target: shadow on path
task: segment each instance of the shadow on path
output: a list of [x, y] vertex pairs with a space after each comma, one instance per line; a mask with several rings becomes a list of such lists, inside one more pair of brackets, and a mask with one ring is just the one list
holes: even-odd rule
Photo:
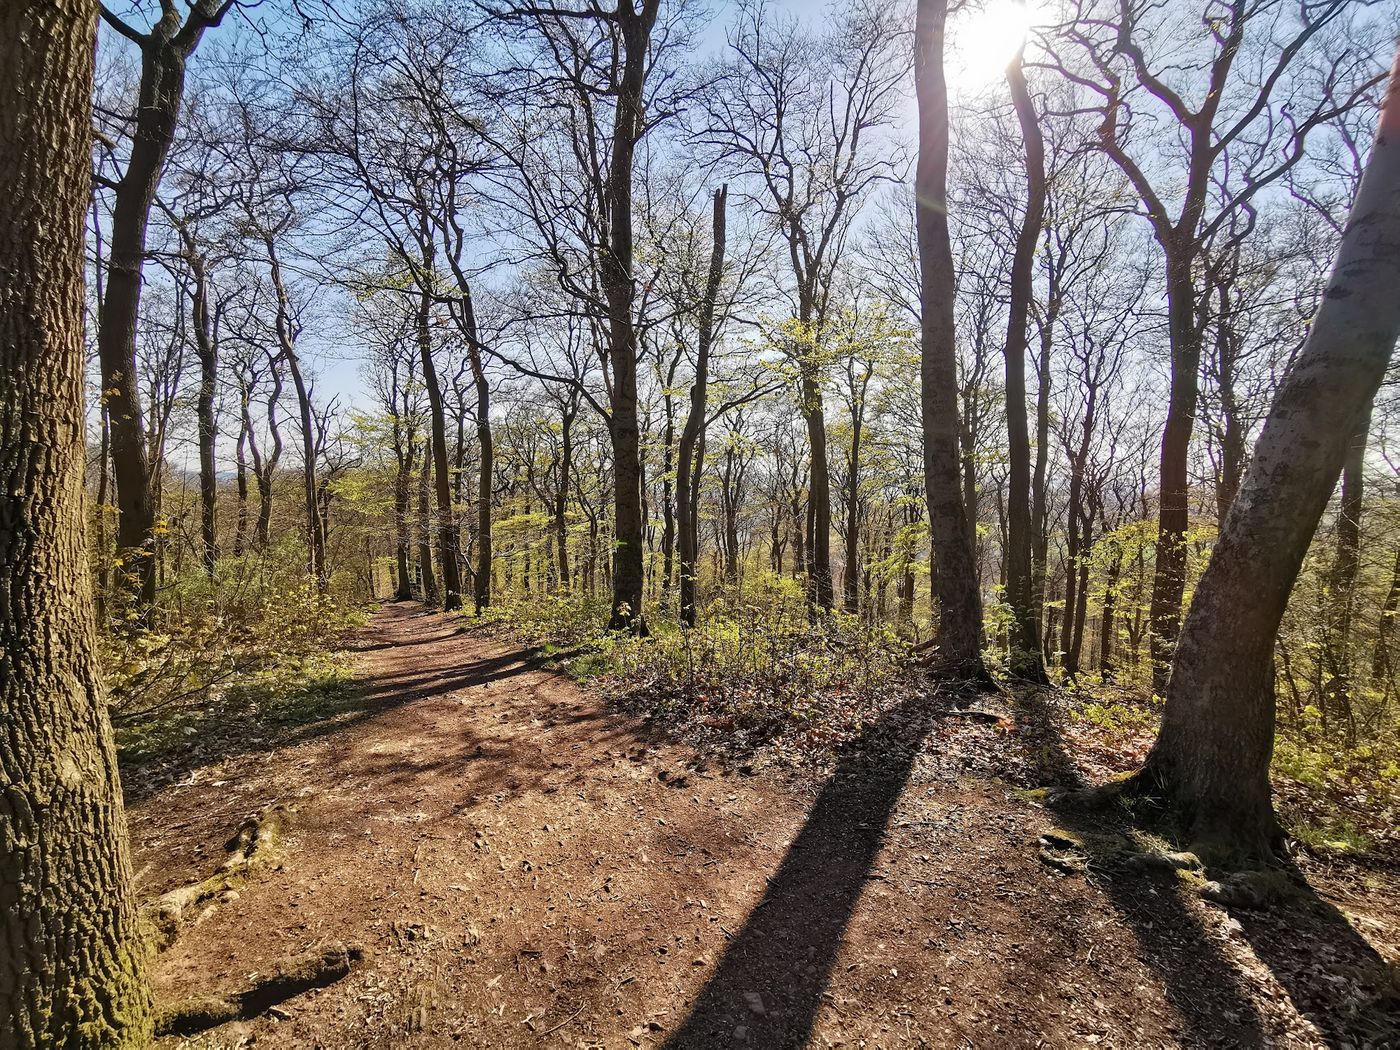
[[737, 1043], [761, 1048], [804, 1046], [811, 1032], [845, 932], [884, 839], [887, 823], [897, 804], [936, 712], [926, 698], [897, 706], [872, 725], [852, 744], [823, 788], [804, 825], [742, 929], [729, 944], [719, 966], [694, 1003], [688, 1017], [664, 1044], [672, 1050], [721, 1046]]
[[[1142, 961], [1163, 981], [1165, 994], [1183, 1024], [1182, 1041], [1189, 1045], [1245, 1047], [1265, 1046], [1268, 1040], [1250, 988], [1241, 979], [1239, 971], [1223, 951], [1220, 940], [1206, 929], [1183, 896], [1176, 876], [1116, 872], [1094, 881], [1129, 925], [1139, 943]], [[1085, 787], [1072, 757], [1067, 753], [1050, 704], [1051, 691], [1035, 690], [1019, 695], [1016, 706], [1017, 740], [1034, 744], [1028, 760], [1047, 782], [1069, 789]], [[1093, 866], [1095, 837], [1119, 833], [1106, 814], [1063, 808], [1052, 811], [1057, 825], [1084, 839]]]
[[1254, 952], [1286, 990], [1297, 1011], [1313, 1023], [1333, 1046], [1400, 1047], [1400, 968], [1391, 967], [1337, 908], [1317, 895], [1299, 869], [1290, 862], [1284, 871], [1296, 885], [1298, 897], [1263, 909], [1229, 907], [1230, 915], [1239, 923]]
[[[469, 689], [471, 701], [491, 700], [491, 685], [542, 668], [544, 658], [533, 651], [507, 651], [462, 662], [457, 629], [442, 630], [433, 611], [405, 604], [384, 606], [386, 621], [350, 640], [345, 649], [354, 652], [398, 650], [413, 663], [400, 669], [384, 668], [354, 677], [331, 677], [290, 688], [260, 685], [232, 691], [221, 700], [181, 713], [163, 716], [147, 725], [122, 726], [119, 730], [121, 777], [127, 804], [138, 803], [205, 766], [249, 755], [264, 754], [371, 722], [402, 706]], [[410, 635], [422, 623], [434, 629], [426, 639]]]

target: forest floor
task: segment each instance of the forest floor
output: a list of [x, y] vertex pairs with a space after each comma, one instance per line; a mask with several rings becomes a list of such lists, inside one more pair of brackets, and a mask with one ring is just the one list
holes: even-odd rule
[[1298, 861], [1310, 889], [1270, 910], [1228, 909], [1205, 903], [1174, 875], [1066, 873], [1042, 861], [1037, 836], [1063, 821], [1009, 781], [980, 771], [978, 753], [1035, 738], [1033, 727], [984, 725], [915, 701], [894, 708], [822, 776], [740, 767], [684, 744], [551, 669], [545, 661], [413, 604], [386, 605], [353, 640], [353, 687], [270, 722], [210, 726], [186, 747], [124, 768], [137, 883], [143, 899], [210, 874], [224, 857], [224, 842], [246, 817], [275, 802], [295, 809], [274, 865], [207, 910], [157, 960], [154, 982], [162, 1001], [223, 991], [301, 950], [338, 940], [364, 949], [349, 976], [255, 1017], [161, 1045], [305, 1047], [683, 1047], [1400, 1046], [1400, 865]]

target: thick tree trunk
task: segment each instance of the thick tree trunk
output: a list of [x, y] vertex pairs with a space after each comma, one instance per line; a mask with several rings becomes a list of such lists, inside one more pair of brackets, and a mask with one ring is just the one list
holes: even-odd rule
[[1154, 692], [1162, 694], [1171, 665], [1171, 657], [1180, 625], [1187, 564], [1185, 536], [1189, 526], [1189, 449], [1198, 401], [1201, 340], [1190, 254], [1185, 249], [1168, 243], [1167, 290], [1172, 363], [1168, 411], [1162, 438], [1159, 473], [1158, 533], [1150, 613], [1151, 625], [1150, 641]]
[[646, 633], [643, 605], [644, 571], [644, 520], [641, 489], [642, 472], [637, 383], [637, 335], [634, 313], [632, 190], [635, 149], [644, 129], [644, 91], [650, 35], [657, 13], [657, 0], [643, 0], [639, 11], [630, 0], [617, 6], [616, 25], [621, 41], [621, 58], [611, 146], [612, 150], [603, 204], [609, 217], [610, 243], [602, 259], [600, 276], [608, 307], [608, 332], [613, 379], [609, 428], [614, 459], [615, 511], [611, 629]]
[[0, 1046], [142, 1048], [151, 1040], [151, 1007], [143, 970], [145, 953], [130, 883], [126, 831], [113, 742], [96, 658], [91, 578], [86, 560], [84, 506], [84, 217], [90, 194], [90, 122], [97, 4], [89, 0], [18, 1], [0, 6], [0, 214], [0, 475], [7, 479], [0, 512], [0, 716], [6, 729], [0, 751], [0, 898], [6, 902], [0, 925]]
[[1400, 328], [1400, 174], [1400, 58], [1398, 54], [1378, 132], [1340, 247], [1338, 259], [1303, 348], [1277, 394], [1221, 536], [1196, 591], [1175, 651], [1161, 733], [1139, 777], [1177, 803], [1196, 839], [1224, 853], [1265, 856], [1279, 835], [1270, 797], [1269, 771], [1275, 726], [1273, 651], [1276, 634], [1298, 571], [1357, 432], [1382, 381]]
[[917, 227], [921, 271], [922, 325], [921, 396], [925, 482], [935, 563], [934, 586], [938, 609], [936, 665], [943, 673], [976, 680], [988, 678], [982, 659], [982, 605], [975, 564], [974, 539], [960, 490], [956, 354], [953, 317], [955, 282], [946, 210], [947, 194], [948, 110], [943, 64], [947, 0], [918, 0], [915, 33], [915, 75], [919, 117], [919, 157], [916, 171]]
[[1031, 503], [1031, 450], [1026, 412], [1025, 363], [1035, 255], [1043, 222], [1046, 191], [1043, 139], [1022, 67], [1023, 54], [1018, 54], [1005, 71], [1023, 137], [1027, 184], [1027, 203], [1012, 262], [1005, 360], [1005, 390], [1009, 449], [1008, 494], [1007, 498], [1008, 542], [1005, 558], [1007, 578], [1006, 594], [1013, 621], [1010, 636], [1010, 671], [1016, 677], [1042, 684], [1048, 681], [1040, 653], [1040, 612], [1034, 581], [1034, 532]]

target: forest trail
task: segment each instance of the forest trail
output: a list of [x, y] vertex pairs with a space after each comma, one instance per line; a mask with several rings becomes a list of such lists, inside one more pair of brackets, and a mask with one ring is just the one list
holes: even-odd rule
[[[725, 772], [531, 658], [411, 603], [385, 605], [355, 640], [358, 685], [353, 701], [270, 742], [252, 738], [149, 792], [127, 777], [134, 862], [143, 899], [209, 873], [223, 856], [223, 841], [246, 816], [273, 802], [296, 807], [278, 863], [187, 929], [157, 963], [156, 992], [166, 1000], [221, 990], [293, 953], [333, 939], [362, 946], [366, 955], [349, 976], [253, 1020], [219, 1027], [180, 1045], [300, 1047], [645, 1047], [1321, 1045], [1321, 1033], [1348, 1009], [1343, 992], [1314, 1001], [1305, 957], [1295, 974], [1286, 945], [1355, 954], [1330, 960], [1345, 973], [1375, 960], [1365, 941], [1337, 933], [1324, 945], [1300, 916], [1234, 916], [1179, 894], [1169, 881], [1068, 878], [1038, 862], [1034, 837], [1053, 821], [1003, 783], [966, 775], [923, 721], [924, 746], [843, 764], [822, 784]], [[1382, 925], [1379, 942], [1397, 943], [1395, 928]]]

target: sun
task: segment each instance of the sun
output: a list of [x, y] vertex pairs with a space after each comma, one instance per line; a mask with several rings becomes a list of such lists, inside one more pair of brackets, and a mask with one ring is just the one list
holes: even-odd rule
[[1032, 0], [985, 0], [978, 6], [970, 6], [962, 16], [950, 20], [946, 62], [947, 77], [954, 91], [962, 93], [980, 92], [1003, 78], [1005, 69], [1027, 38], [1032, 28], [1040, 22], [1040, 7]]

